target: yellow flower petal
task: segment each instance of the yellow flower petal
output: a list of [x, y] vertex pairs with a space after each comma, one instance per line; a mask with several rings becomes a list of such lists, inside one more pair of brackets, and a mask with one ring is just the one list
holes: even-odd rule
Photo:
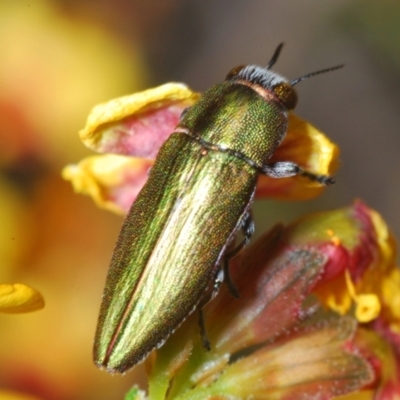
[[[288, 144], [289, 150], [292, 149], [294, 157], [298, 160], [303, 159], [302, 166], [312, 172], [325, 175], [332, 175], [336, 170], [338, 166], [338, 162], [339, 150], [338, 146], [331, 141], [319, 130], [308, 122], [291, 113], [289, 116], [289, 126], [286, 141]], [[308, 186], [312, 187], [321, 186], [318, 183], [307, 180]], [[305, 145], [308, 140], [306, 149], [302, 146], [295, 146], [301, 139]]]
[[[382, 267], [391, 267], [395, 264], [396, 254], [396, 242], [387, 225], [380, 214], [373, 210], [370, 210], [370, 216], [371, 220], [376, 232], [376, 235], [380, 251], [381, 260], [379, 261]], [[382, 274], [385, 270], [381, 270]]]
[[390, 329], [394, 332], [400, 335], [400, 268], [395, 267], [383, 278], [381, 288], [382, 288], [383, 306], [383, 310], [384, 318], [390, 322]]
[[189, 106], [198, 100], [201, 95], [190, 90], [186, 85], [179, 83], [169, 83], [161, 86], [130, 95], [115, 99], [103, 104], [97, 105], [93, 109], [88, 117], [85, 128], [79, 132], [81, 139], [87, 147], [100, 152], [107, 152], [112, 145], [110, 144], [120, 140], [120, 136], [116, 135], [114, 131], [114, 126], [129, 117], [142, 114], [150, 110], [154, 110], [161, 109], [174, 104], [181, 105], [181, 110]]
[[33, 311], [38, 310], [44, 307], [44, 300], [40, 293], [34, 289], [22, 284], [2, 284], [0, 287], [0, 312], [7, 313], [20, 313], [29, 312]]
[[400, 268], [394, 268], [383, 280], [382, 287], [383, 295], [385, 303], [389, 305], [394, 317], [400, 321]]
[[79, 164], [66, 166], [62, 172], [63, 178], [71, 182], [76, 192], [91, 196], [98, 206], [109, 210], [118, 214], [126, 214], [137, 195], [147, 179], [147, 173], [152, 164], [150, 160], [109, 154], [101, 156], [94, 156], [83, 159]]

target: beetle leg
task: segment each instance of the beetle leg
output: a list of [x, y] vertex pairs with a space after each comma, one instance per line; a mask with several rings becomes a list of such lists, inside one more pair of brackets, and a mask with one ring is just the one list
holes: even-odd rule
[[250, 211], [248, 211], [245, 217], [241, 228], [243, 232], [244, 238], [242, 242], [235, 248], [231, 251], [226, 254], [223, 263], [224, 279], [232, 296], [239, 299], [239, 294], [237, 289], [231, 278], [229, 268], [229, 261], [242, 250], [243, 247], [250, 241], [251, 237], [254, 233], [254, 222]]
[[221, 285], [224, 279], [224, 273], [223, 269], [219, 269], [215, 277], [213, 286], [208, 292], [201, 300], [197, 307], [199, 315], [198, 316], [198, 322], [200, 330], [200, 334], [203, 346], [207, 351], [211, 350], [211, 346], [207, 336], [202, 309], [209, 302], [214, 299], [214, 298], [218, 292]]
[[285, 162], [278, 162], [271, 164], [266, 164], [261, 167], [261, 172], [273, 178], [284, 178], [299, 175], [304, 176], [313, 181], [318, 182], [326, 186], [329, 186], [335, 183], [335, 179], [329, 176], [325, 175], [321, 175], [312, 173], [303, 169], [296, 164], [292, 162], [287, 161]]
[[203, 346], [206, 351], [210, 351], [211, 349], [211, 345], [209, 339], [208, 339], [205, 327], [203, 312], [201, 308], [199, 310], [199, 317], [198, 321], [200, 330], [200, 334]]
[[223, 269], [219, 269], [214, 279], [214, 283], [213, 285], [202, 298], [197, 307], [199, 310], [203, 308], [207, 303], [214, 299], [214, 298], [218, 292], [221, 285], [224, 280], [224, 273]]
[[208, 352], [211, 348], [211, 346], [207, 336], [202, 309], [205, 305], [215, 297], [223, 281], [225, 281], [233, 297], [239, 298], [238, 292], [230, 276], [229, 267], [229, 261], [240, 252], [240, 251], [249, 241], [254, 232], [254, 223], [250, 211], [248, 211], [245, 216], [241, 227], [244, 237], [241, 243], [231, 251], [225, 255], [222, 268], [218, 272], [215, 278], [213, 287], [207, 295], [203, 297], [201, 301], [198, 305], [198, 321], [200, 330], [200, 334], [203, 346]]
[[225, 255], [222, 268], [218, 272], [215, 278], [213, 287], [207, 295], [203, 297], [197, 308], [198, 308], [199, 316], [198, 320], [203, 347], [208, 351], [212, 348], [207, 337], [202, 309], [205, 305], [215, 297], [223, 281], [225, 281], [232, 296], [239, 299], [239, 294], [230, 276], [229, 267], [229, 262], [234, 256], [238, 254], [243, 247], [249, 242], [254, 232], [254, 223], [250, 211], [248, 211], [245, 216], [241, 227], [244, 237], [241, 243], [231, 251]]

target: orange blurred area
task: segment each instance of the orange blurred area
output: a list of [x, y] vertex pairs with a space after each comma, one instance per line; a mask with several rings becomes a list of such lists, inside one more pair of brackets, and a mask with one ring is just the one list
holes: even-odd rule
[[131, 92], [146, 85], [147, 74], [143, 57], [135, 43], [125, 43], [110, 30], [79, 12], [67, 13], [55, 2], [36, 0], [32, 2], [24, 1], [4, 1], [0, 3], [0, 145], [0, 283], [24, 283], [40, 291], [46, 304], [43, 310], [25, 314], [0, 314], [0, 400], [10, 395], [6, 390], [47, 400], [122, 398], [132, 383], [143, 382], [141, 368], [124, 377], [110, 375], [97, 369], [92, 362], [91, 349], [104, 280], [115, 237], [122, 219], [97, 209], [89, 199], [74, 194], [70, 185], [60, 177], [61, 166], [92, 153], [80, 143], [77, 132], [83, 125], [89, 110], [99, 102]]

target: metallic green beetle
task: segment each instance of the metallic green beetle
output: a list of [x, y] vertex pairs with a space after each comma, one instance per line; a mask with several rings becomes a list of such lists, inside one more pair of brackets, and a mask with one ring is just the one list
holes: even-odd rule
[[[210, 289], [215, 292], [222, 277], [229, 282], [227, 263], [223, 261], [239, 250], [250, 238], [254, 226], [249, 214], [259, 173], [279, 178], [301, 174], [327, 185], [334, 183], [332, 178], [306, 172], [292, 162], [266, 163], [286, 134], [289, 110], [295, 107], [298, 98], [292, 86], [304, 78], [339, 67], [308, 74], [291, 82], [269, 70], [279, 56], [282, 44], [276, 50], [267, 67], [245, 66], [234, 68], [227, 76], [225, 81], [206, 91], [201, 99], [182, 114], [179, 124], [160, 150], [148, 179], [125, 219], [112, 259], [106, 282], [95, 339], [94, 360], [97, 365], [113, 372], [123, 372], [142, 360], [152, 350], [160, 346], [188, 315], [211, 298]], [[239, 229], [243, 229], [245, 238], [241, 245], [227, 255], [227, 247]]]

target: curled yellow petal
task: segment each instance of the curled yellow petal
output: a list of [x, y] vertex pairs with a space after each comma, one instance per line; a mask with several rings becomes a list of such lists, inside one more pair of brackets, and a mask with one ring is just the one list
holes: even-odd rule
[[370, 218], [376, 233], [377, 242], [378, 242], [380, 258], [379, 262], [381, 267], [381, 274], [388, 266], [390, 270], [395, 263], [396, 255], [396, 242], [386, 223], [383, 219], [381, 215], [377, 212], [371, 209], [370, 212]]
[[382, 284], [382, 289], [384, 301], [390, 308], [393, 314], [393, 317], [400, 322], [400, 269], [395, 267], [388, 275], [384, 277]]
[[[200, 95], [190, 90], [186, 85], [179, 83], [168, 83], [158, 87], [149, 89], [144, 91], [112, 100], [94, 107], [88, 117], [85, 128], [80, 131], [80, 137], [86, 146], [96, 151], [105, 153], [109, 152], [121, 154], [141, 155], [132, 153], [131, 149], [126, 149], [129, 145], [129, 141], [134, 141], [136, 136], [150, 125], [154, 125], [148, 136], [148, 140], [154, 140], [154, 136], [162, 136], [162, 142], [166, 139], [165, 135], [170, 134], [175, 126], [183, 109], [193, 104], [199, 99]], [[132, 129], [132, 123], [128, 126], [122, 126], [122, 122], [129, 117], [139, 118], [150, 111], [164, 110], [169, 108], [170, 112], [163, 113], [163, 116], [151, 119], [147, 118], [139, 124], [139, 129]], [[123, 148], [120, 147], [123, 141]], [[174, 118], [170, 118], [173, 113]], [[159, 122], [158, 130], [156, 126]]]
[[[304, 168], [314, 173], [326, 175], [332, 175], [336, 170], [338, 166], [338, 162], [339, 150], [338, 146], [334, 143], [318, 129], [306, 121], [291, 113], [289, 116], [289, 123], [287, 136], [283, 144], [286, 147], [285, 154], [289, 155], [289, 150], [293, 154], [293, 158]], [[307, 180], [307, 186], [314, 187], [321, 186], [316, 182]]]
[[381, 310], [381, 304], [379, 299], [377, 295], [373, 294], [356, 294], [356, 291], [348, 270], [346, 270], [345, 273], [346, 285], [349, 293], [352, 298], [356, 304], [355, 316], [358, 321], [362, 323], [366, 323], [371, 321], [378, 317]]
[[153, 162], [150, 160], [109, 154], [101, 156], [94, 156], [83, 159], [79, 164], [66, 166], [62, 172], [63, 178], [71, 182], [76, 192], [91, 196], [95, 202], [99, 207], [107, 209], [118, 214], [126, 214], [143, 185], [147, 179], [148, 171]]
[[34, 289], [25, 285], [21, 284], [2, 284], [0, 287], [0, 312], [7, 313], [20, 313], [29, 312], [41, 309], [44, 307], [44, 300], [40, 293]]
[[393, 332], [400, 334], [400, 270], [398, 267], [394, 267], [391, 271], [384, 276], [381, 287], [382, 288], [383, 306], [383, 312], [386, 320], [390, 321], [390, 327]]
[[380, 314], [381, 306], [378, 296], [374, 294], [364, 294], [357, 296], [355, 316], [358, 321], [362, 323], [366, 323], [371, 321], [377, 318]]

